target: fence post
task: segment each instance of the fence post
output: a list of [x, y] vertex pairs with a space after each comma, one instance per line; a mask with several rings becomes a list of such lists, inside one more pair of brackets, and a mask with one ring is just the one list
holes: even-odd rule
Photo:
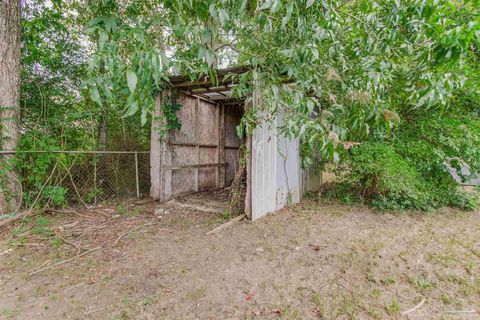
[[139, 182], [138, 162], [138, 153], [139, 152], [135, 151], [135, 164], [136, 182], [136, 189], [137, 197], [140, 197]]

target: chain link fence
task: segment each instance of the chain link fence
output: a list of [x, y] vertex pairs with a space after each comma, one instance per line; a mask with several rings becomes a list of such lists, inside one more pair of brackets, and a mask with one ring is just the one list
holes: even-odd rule
[[[0, 214], [10, 211], [4, 207], [14, 208], [38, 205], [51, 206], [66, 206], [73, 207], [81, 205], [95, 205], [102, 202], [115, 201], [149, 196], [150, 187], [150, 164], [148, 151], [29, 151], [9, 152], [1, 151], [0, 156], [0, 193], [4, 199], [0, 199]], [[8, 181], [12, 182], [16, 185], [8, 185]]]

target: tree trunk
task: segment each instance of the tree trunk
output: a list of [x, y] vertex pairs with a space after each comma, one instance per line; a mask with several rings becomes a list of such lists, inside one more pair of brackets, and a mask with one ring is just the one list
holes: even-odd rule
[[103, 150], [102, 151], [106, 150], [107, 140], [107, 127], [108, 129], [107, 123], [106, 116], [105, 114], [101, 116], [101, 121], [99, 127], [99, 139], [98, 137], [99, 150]]
[[[2, 0], [0, 3], [0, 149], [5, 150], [15, 150], [19, 139], [20, 92], [20, 13], [21, 9], [19, 0]], [[2, 179], [5, 183], [0, 185], [0, 210], [10, 210], [14, 207], [11, 201], [12, 197], [17, 198], [15, 186], [18, 180], [15, 173], [11, 171]], [[6, 162], [14, 155], [9, 155], [0, 160], [4, 167]]]

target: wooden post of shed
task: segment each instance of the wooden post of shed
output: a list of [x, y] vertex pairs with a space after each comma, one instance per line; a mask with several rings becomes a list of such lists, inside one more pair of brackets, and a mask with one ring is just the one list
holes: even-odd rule
[[151, 168], [150, 172], [151, 176], [151, 187], [150, 194], [152, 198], [162, 201], [166, 201], [170, 199], [172, 191], [172, 149], [169, 140], [169, 133], [166, 133], [166, 136], [162, 137], [160, 135], [159, 129], [164, 125], [162, 117], [162, 104], [165, 99], [170, 99], [171, 94], [170, 90], [165, 90], [156, 96], [155, 109], [153, 116], [151, 134], [150, 159], [150, 164]]
[[[195, 150], [195, 163], [198, 164], [200, 163], [200, 145], [199, 124], [199, 111], [200, 99], [196, 97], [195, 104], [195, 108], [194, 113], [195, 111], [194, 128], [194, 137], [196, 145]], [[194, 189], [195, 191], [199, 191], [199, 168], [195, 168], [194, 171]]]
[[[218, 141], [217, 154], [217, 163], [226, 163], [225, 148], [225, 106], [222, 104], [217, 104]], [[224, 166], [219, 166], [216, 170], [217, 181], [216, 185], [221, 188], [225, 187], [226, 170]]]
[[162, 93], [158, 93], [155, 99], [155, 109], [152, 115], [151, 131], [150, 148], [150, 175], [151, 183], [150, 196], [154, 199], [159, 199], [160, 195], [160, 164], [161, 146], [160, 135], [158, 130], [161, 126], [161, 122], [160, 118], [161, 114], [162, 97]]

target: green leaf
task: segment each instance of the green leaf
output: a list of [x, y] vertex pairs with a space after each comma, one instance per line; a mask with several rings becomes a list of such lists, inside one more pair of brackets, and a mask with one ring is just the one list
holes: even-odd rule
[[146, 124], [147, 120], [147, 110], [146, 108], [142, 108], [141, 113], [141, 125], [144, 126]]
[[108, 36], [103, 30], [99, 30], [99, 49], [102, 50], [104, 49], [105, 43], [108, 38]]
[[216, 19], [217, 17], [215, 9], [215, 3], [213, 2], [212, 1], [209, 7], [209, 12], [212, 18]]
[[90, 95], [91, 99], [99, 105], [102, 106], [102, 103], [100, 95], [98, 89], [95, 87], [90, 87]]
[[219, 13], [219, 19], [222, 26], [224, 26], [225, 25], [229, 18], [228, 14], [224, 9], [220, 9], [218, 13]]
[[312, 6], [315, 2], [315, 0], [307, 0], [306, 4], [306, 8], [308, 8]]
[[310, 48], [313, 56], [314, 56], [315, 60], [318, 60], [319, 58], [319, 53], [317, 48], [316, 47], [312, 47]]
[[127, 70], [127, 80], [128, 86], [129, 88], [131, 93], [133, 94], [136, 88], [137, 82], [137, 77], [136, 73], [131, 70]]
[[134, 115], [138, 110], [139, 107], [137, 101], [134, 101], [128, 105], [127, 110], [123, 117], [126, 117]]
[[209, 66], [212, 66], [215, 58], [215, 52], [214, 54], [213, 50], [207, 49], [205, 52], [205, 58]]

